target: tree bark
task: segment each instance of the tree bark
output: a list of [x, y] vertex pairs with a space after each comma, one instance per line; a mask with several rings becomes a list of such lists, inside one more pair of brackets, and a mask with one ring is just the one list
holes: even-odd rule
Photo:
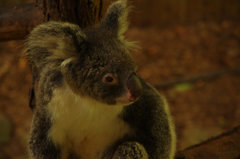
[[90, 26], [100, 21], [102, 17], [103, 0], [36, 0], [36, 3], [17, 6], [5, 7], [0, 7], [0, 41], [13, 40], [24, 39], [28, 33], [32, 30], [32, 28], [38, 24], [51, 20], [60, 21], [66, 21], [71, 22], [77, 24], [82, 28]]
[[35, 26], [43, 21], [41, 14], [42, 14], [40, 10], [34, 6], [36, 5], [34, 4], [25, 4], [25, 5], [2, 7], [0, 9], [0, 41], [13, 40], [23, 39], [32, 29]]
[[62, 21], [66, 21], [77, 24], [82, 28], [84, 28], [92, 25], [100, 21], [102, 17], [102, 0], [37, 0], [37, 4], [39, 5], [43, 12], [44, 20], [47, 21], [53, 20]]
[[228, 132], [216, 137], [204, 142], [197, 145], [192, 146], [182, 151], [177, 154], [175, 159], [240, 159], [240, 126], [239, 126]]

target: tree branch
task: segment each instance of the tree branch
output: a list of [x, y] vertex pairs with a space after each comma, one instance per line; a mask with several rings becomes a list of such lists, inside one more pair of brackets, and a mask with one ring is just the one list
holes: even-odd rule
[[192, 146], [180, 152], [176, 155], [175, 159], [240, 159], [240, 126], [239, 126], [228, 132], [214, 138], [208, 140], [199, 144]]
[[230, 75], [228, 74], [235, 75], [240, 75], [240, 66], [237, 66], [239, 67], [224, 70], [216, 71], [217, 72], [212, 72], [204, 74], [202, 74], [195, 76], [190, 77], [176, 80], [175, 81], [171, 81], [164, 83], [163, 83], [159, 85], [155, 85], [156, 88], [159, 89], [165, 89], [176, 85], [182, 83], [193, 83], [198, 81], [201, 80], [205, 81], [215, 79], [221, 76], [226, 75]]

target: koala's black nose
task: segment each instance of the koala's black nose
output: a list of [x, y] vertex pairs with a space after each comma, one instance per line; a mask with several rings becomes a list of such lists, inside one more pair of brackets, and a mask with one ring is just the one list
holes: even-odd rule
[[142, 92], [142, 85], [138, 77], [135, 73], [134, 73], [130, 75], [127, 81], [127, 87], [131, 94], [132, 101], [136, 100], [137, 98], [141, 96]]

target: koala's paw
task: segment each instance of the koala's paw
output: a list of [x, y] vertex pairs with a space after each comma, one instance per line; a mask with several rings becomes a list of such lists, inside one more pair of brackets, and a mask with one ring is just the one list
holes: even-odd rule
[[116, 151], [115, 151], [112, 159], [148, 159], [148, 155], [145, 149], [142, 145], [137, 142], [126, 142], [122, 144], [117, 147]]

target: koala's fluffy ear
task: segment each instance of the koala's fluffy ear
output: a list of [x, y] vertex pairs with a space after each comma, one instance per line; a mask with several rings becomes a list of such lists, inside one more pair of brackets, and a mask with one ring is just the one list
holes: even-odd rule
[[102, 26], [106, 28], [108, 30], [114, 33], [121, 39], [123, 39], [123, 35], [126, 31], [128, 27], [128, 23], [127, 18], [129, 10], [129, 9], [127, 6], [127, 0], [119, 0], [115, 2], [108, 8], [106, 16], [102, 23]]
[[47, 22], [49, 23], [42, 24], [38, 26], [32, 31], [27, 39], [26, 43], [27, 55], [27, 56], [32, 64], [33, 63], [35, 66], [39, 67], [44, 64], [48, 60], [55, 60], [53, 59], [62, 60], [66, 60], [75, 56], [77, 56], [77, 53], [81, 50], [82, 44], [85, 38], [85, 36], [78, 26], [73, 24], [60, 22]]

